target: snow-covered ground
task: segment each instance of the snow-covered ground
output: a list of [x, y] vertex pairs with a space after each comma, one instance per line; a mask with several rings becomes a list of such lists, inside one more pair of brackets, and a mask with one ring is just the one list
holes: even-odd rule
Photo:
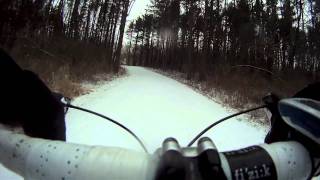
[[[153, 152], [160, 147], [164, 139], [168, 137], [174, 137], [179, 141], [181, 146], [186, 146], [194, 136], [207, 126], [220, 119], [234, 112], [227, 109], [196, 92], [187, 86], [164, 76], [140, 67], [126, 67], [128, 72], [128, 76], [122, 77], [106, 84], [97, 86], [93, 92], [87, 95], [82, 96], [74, 100], [73, 104], [99, 112], [112, 118], [117, 120], [128, 127], [140, 137], [150, 152]], [[98, 117], [75, 110], [69, 110], [67, 117], [67, 140], [71, 142], [92, 145], [114, 146], [127, 148], [142, 151], [138, 143], [126, 132], [107, 121]], [[217, 147], [220, 151], [226, 151], [262, 143], [269, 127], [263, 127], [250, 122], [245, 115], [236, 119], [230, 120], [219, 125], [204, 135], [213, 139]], [[7, 180], [22, 179], [0, 166], [0, 179]]]

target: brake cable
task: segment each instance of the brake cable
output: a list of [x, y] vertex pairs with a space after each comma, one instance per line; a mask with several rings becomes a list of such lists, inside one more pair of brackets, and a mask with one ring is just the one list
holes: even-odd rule
[[[70, 100], [68, 100], [64, 103], [63, 103], [66, 108], [70, 108], [85, 112], [91, 114], [92, 114], [107, 120], [120, 127], [126, 131], [136, 139], [146, 153], [148, 153], [148, 151], [147, 149], [139, 137], [133, 132], [128, 128], [115, 120], [112, 119], [106, 116], [96, 112], [83, 108], [77, 106], [71, 105]], [[250, 112], [260, 109], [266, 108], [268, 106], [264, 105], [262, 106], [260, 106], [246, 110], [236, 113], [221, 119], [215, 122], [206, 128], [197, 135], [188, 145], [188, 147], [191, 147], [201, 136], [214, 127], [219, 124], [234, 117]]]
[[264, 105], [262, 106], [256, 107], [251, 109], [245, 110], [234, 114], [221, 119], [215, 122], [206, 128], [197, 135], [188, 145], [188, 147], [190, 147], [205, 133], [209, 130], [216, 126], [217, 125], [227, 120], [240, 115], [250, 112], [260, 109], [266, 108], [268, 106]]
[[102, 118], [107, 120], [116, 125], [120, 127], [126, 131], [136, 139], [146, 153], [148, 153], [148, 151], [147, 149], [139, 137], [133, 132], [128, 128], [115, 120], [112, 119], [106, 116], [90, 110], [83, 108], [75, 106], [70, 104], [70, 101], [67, 101], [67, 103], [63, 103], [65, 107], [74, 109], [88, 113]]

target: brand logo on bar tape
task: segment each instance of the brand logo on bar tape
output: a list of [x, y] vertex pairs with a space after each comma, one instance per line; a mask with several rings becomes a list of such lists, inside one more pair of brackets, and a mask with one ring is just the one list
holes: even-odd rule
[[262, 148], [258, 146], [255, 146], [247, 148], [236, 151], [233, 151], [224, 153], [229, 163], [232, 176], [232, 179], [237, 180], [251, 180], [262, 179], [266, 180], [277, 179], [276, 169], [272, 160], [268, 153]]

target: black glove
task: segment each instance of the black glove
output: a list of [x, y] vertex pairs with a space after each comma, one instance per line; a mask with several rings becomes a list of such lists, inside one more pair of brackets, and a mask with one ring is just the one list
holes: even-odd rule
[[[272, 94], [263, 98], [264, 103], [267, 105], [268, 110], [272, 113], [271, 122], [271, 129], [267, 135], [265, 139], [265, 143], [271, 143], [293, 139], [298, 140], [305, 141], [300, 134], [286, 124], [282, 119], [278, 111], [278, 103], [280, 99], [279, 97], [273, 94]], [[316, 100], [320, 101], [320, 84], [319, 82], [317, 83], [311, 84], [294, 95], [293, 97], [307, 98]]]
[[316, 83], [311, 84], [306, 87], [295, 94], [293, 97], [297, 97], [313, 99], [319, 101], [320, 101], [320, 82], [316, 82]]
[[270, 143], [282, 141], [286, 139], [288, 135], [288, 128], [289, 128], [281, 118], [279, 113], [278, 110], [278, 103], [280, 100], [280, 99], [277, 95], [273, 94], [270, 94], [263, 98], [263, 102], [267, 105], [267, 109], [271, 112], [272, 115], [270, 120], [271, 122], [271, 128], [265, 139], [265, 143]]
[[1, 115], [0, 118], [0, 123], [16, 127], [21, 126], [26, 134], [30, 136], [35, 137], [56, 140], [66, 140], [66, 134], [64, 110], [63, 104], [58, 100], [55, 97], [45, 84], [40, 79], [37, 75], [30, 71], [22, 70], [5, 52], [0, 49], [0, 67], [2, 68], [0, 71], [0, 76], [2, 87], [0, 90], [0, 94], [2, 101], [2, 107], [0, 110]]

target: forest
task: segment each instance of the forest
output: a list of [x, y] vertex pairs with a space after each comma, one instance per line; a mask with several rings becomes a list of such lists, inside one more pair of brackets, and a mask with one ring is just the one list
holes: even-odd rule
[[175, 0], [150, 0], [150, 5], [142, 15], [133, 21], [127, 21], [127, 17], [135, 0], [0, 0], [0, 47], [8, 51], [22, 67], [33, 70], [41, 76], [49, 86], [70, 96], [79, 95], [77, 82], [91, 78], [100, 73], [114, 74], [121, 72], [121, 63], [125, 62], [129, 65], [147, 67], [181, 73], [183, 78], [199, 83], [202, 91], [215, 91], [219, 97], [225, 97], [227, 103], [239, 104], [256, 103], [260, 101], [262, 96], [271, 91], [275, 92], [283, 96], [289, 96], [310, 82], [319, 81], [320, 77], [320, 0]]
[[130, 23], [126, 32], [128, 40], [126, 47], [126, 59], [128, 64], [155, 68], [170, 71], [176, 71], [184, 74], [184, 78], [203, 82], [207, 88], [223, 89], [230, 97], [235, 97], [239, 103], [252, 102], [258, 102], [264, 94], [270, 91], [274, 91], [284, 96], [288, 96], [308, 83], [319, 80], [320, 60], [320, 1], [315, 0], [191, 0], [152, 0], [150, 5], [145, 14]]
[[101, 73], [118, 73], [120, 69], [120, 63], [122, 44], [125, 33], [126, 18], [133, 1], [129, 0], [0, 0], [0, 47], [8, 51], [21, 66], [36, 72], [53, 88], [57, 91], [62, 91], [68, 95], [73, 96], [78, 94], [76, 86], [72, 86], [76, 81], [91, 78], [93, 75]]

